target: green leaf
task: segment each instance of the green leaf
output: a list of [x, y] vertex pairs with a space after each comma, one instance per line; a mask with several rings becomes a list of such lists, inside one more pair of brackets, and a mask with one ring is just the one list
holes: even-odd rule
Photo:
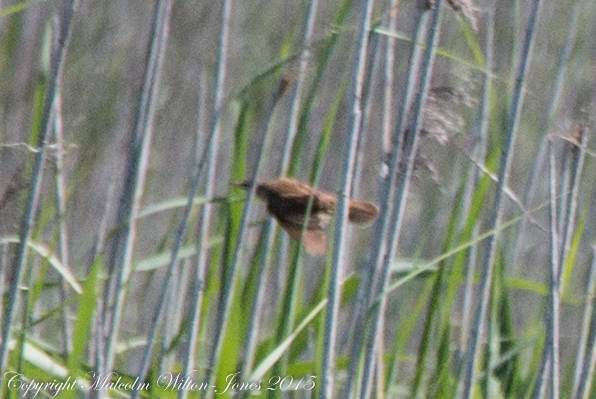
[[[49, 263], [63, 278], [72, 288], [77, 294], [82, 294], [83, 290], [72, 273], [60, 260], [57, 256], [55, 256], [47, 246], [29, 240], [27, 246], [39, 255], [48, 261]], [[20, 239], [15, 236], [5, 236], [0, 238], [0, 244], [20, 243]]]
[[273, 366], [289, 348], [293, 341], [304, 328], [323, 310], [328, 300], [323, 300], [315, 307], [290, 335], [273, 350], [255, 369], [248, 379], [250, 381], [259, 381]]

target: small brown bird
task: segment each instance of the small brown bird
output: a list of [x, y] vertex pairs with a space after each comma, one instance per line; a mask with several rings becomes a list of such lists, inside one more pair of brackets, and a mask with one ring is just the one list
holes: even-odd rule
[[[335, 211], [337, 200], [336, 196], [331, 193], [315, 189], [306, 184], [292, 178], [280, 178], [276, 179], [257, 181], [256, 195], [267, 204], [267, 210], [279, 223], [284, 230], [288, 232], [291, 238], [299, 242], [302, 241], [305, 248], [310, 254], [323, 254], [326, 250], [326, 240], [325, 229], [329, 224]], [[378, 215], [378, 208], [369, 202], [354, 200], [350, 200], [348, 218], [350, 222], [359, 223], [366, 223], [375, 219]], [[311, 212], [306, 225], [306, 230], [303, 238], [302, 233], [309, 200], [312, 196], [312, 203]], [[237, 186], [246, 189], [250, 188], [250, 181], [244, 181]]]

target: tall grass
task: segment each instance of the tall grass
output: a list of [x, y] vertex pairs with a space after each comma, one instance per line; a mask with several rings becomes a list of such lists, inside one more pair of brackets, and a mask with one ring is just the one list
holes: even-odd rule
[[[3, 321], [0, 348], [0, 395], [5, 398], [40, 397], [119, 397], [418, 398], [592, 398], [596, 359], [592, 190], [593, 168], [591, 144], [594, 70], [586, 60], [595, 57], [592, 23], [596, 10], [591, 1], [533, 2], [375, 1], [224, 3], [167, 1], [116, 3], [63, 1], [13, 4], [0, 8], [0, 95], [3, 100], [0, 139], [0, 315]], [[326, 255], [312, 256], [286, 235], [256, 197], [259, 180], [291, 176], [338, 196]], [[376, 202], [380, 215], [371, 225], [356, 229], [347, 223], [351, 197]], [[249, 181], [247, 194], [236, 186]]]

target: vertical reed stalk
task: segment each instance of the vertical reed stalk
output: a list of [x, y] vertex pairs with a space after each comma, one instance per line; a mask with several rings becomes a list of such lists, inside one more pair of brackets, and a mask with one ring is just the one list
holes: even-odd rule
[[[230, 318], [237, 277], [238, 270], [242, 262], [242, 257], [243, 237], [247, 227], [250, 212], [256, 193], [257, 178], [260, 175], [265, 164], [264, 160], [269, 146], [271, 126], [275, 109], [278, 102], [285, 92], [285, 82], [281, 81], [269, 102], [266, 111], [266, 116], [260, 131], [264, 131], [264, 136], [256, 150], [257, 160], [254, 173], [245, 203], [243, 207], [233, 251], [232, 258], [228, 267], [227, 277], [223, 283], [223, 288], [218, 309], [215, 330], [215, 340], [210, 352], [205, 380], [209, 386], [213, 385], [217, 370], [219, 369], [223, 346], [226, 333]], [[207, 398], [211, 398], [216, 392], [209, 390], [203, 392], [203, 397]]]
[[441, 30], [441, 18], [445, 2], [444, 0], [438, 0], [435, 5], [430, 23], [430, 29], [422, 63], [420, 67], [420, 77], [415, 100], [413, 104], [411, 121], [401, 143], [402, 154], [399, 158], [403, 162], [398, 169], [395, 196], [393, 200], [394, 206], [391, 213], [390, 222], [385, 239], [386, 251], [380, 265], [380, 272], [376, 284], [375, 301], [370, 309], [370, 316], [371, 324], [366, 347], [362, 386], [360, 392], [362, 398], [370, 397], [373, 372], [373, 362], [376, 350], [383, 350], [375, 346], [382, 331], [380, 330], [385, 314], [387, 303], [385, 292], [389, 284], [390, 276], [390, 265], [395, 256], [403, 222], [408, 193], [420, 136], [424, 112], [424, 106], [432, 75], [433, 68]]
[[29, 191], [23, 217], [21, 222], [18, 247], [13, 266], [13, 275], [9, 286], [8, 299], [2, 321], [2, 330], [0, 346], [0, 375], [4, 375], [7, 362], [10, 343], [10, 332], [13, 325], [18, 304], [19, 289], [26, 265], [29, 241], [31, 237], [34, 219], [40, 195], [46, 153], [46, 149], [53, 124], [53, 117], [54, 103], [57, 91], [60, 86], [69, 41], [72, 29], [72, 18], [78, 4], [78, 0], [66, 0], [62, 5], [60, 16], [60, 22], [58, 46], [53, 50], [51, 58], [50, 74], [44, 101], [42, 117], [31, 181], [29, 185]]
[[580, 348], [578, 352], [573, 389], [571, 397], [575, 399], [588, 399], [593, 385], [593, 376], [596, 369], [596, 246], [592, 245], [592, 260], [589, 273], [589, 287], [587, 291], [587, 297], [583, 323], [582, 324], [582, 338], [580, 341]]
[[[211, 221], [213, 210], [213, 204], [209, 202], [201, 207], [197, 224], [196, 246], [197, 250], [197, 259], [194, 265], [189, 293], [191, 299], [189, 308], [190, 322], [188, 333], [188, 349], [183, 361], [183, 370], [182, 374], [185, 378], [189, 378], [195, 367], [198, 340], [204, 293], [205, 279], [208, 260], [208, 254], [207, 241], [209, 237]], [[212, 126], [216, 129], [211, 132], [206, 152], [207, 161], [205, 196], [209, 199], [213, 197], [215, 189], [215, 177], [217, 152], [219, 141], [219, 121]], [[199, 89], [199, 98], [197, 110], [197, 124], [195, 138], [194, 165], [197, 170], [200, 159], [200, 146], [205, 116], [207, 90], [204, 71], [201, 71]], [[223, 99], [223, 88], [224, 80], [219, 83], [220, 98], [216, 101], [220, 106]], [[186, 399], [189, 390], [181, 389], [178, 393], [178, 399]], [[214, 110], [213, 115], [220, 115], [219, 110]]]
[[104, 322], [107, 326], [106, 342], [104, 347], [106, 360], [104, 373], [112, 371], [115, 355], [115, 345], [117, 340], [126, 293], [126, 288], [131, 272], [133, 249], [136, 238], [136, 220], [140, 210], [141, 200], [144, 189], [150, 153], [156, 99], [160, 84], [160, 79], [165, 57], [173, 0], [158, 0], [155, 4], [152, 16], [152, 23], [143, 85], [139, 94], [138, 106], [135, 111], [133, 131], [128, 150], [125, 182], [119, 203], [117, 223], [125, 226], [115, 235], [109, 261], [109, 274], [104, 297]]
[[[496, 229], [501, 225], [503, 213], [502, 201], [510, 172], [513, 155], [513, 146], [517, 135], [524, 95], [526, 78], [533, 50], [538, 17], [543, 0], [534, 0], [524, 42], [520, 65], [516, 80], [508, 123], [506, 137], [500, 162], [498, 180], [496, 188], [495, 200], [490, 219], [490, 229]], [[471, 327], [465, 370], [463, 380], [462, 398], [467, 399], [472, 397], [476, 378], [481, 329], [485, 321], [490, 295], [495, 256], [495, 250], [498, 234], [495, 234], [487, 239], [485, 246], [485, 258], [482, 266], [478, 291], [480, 296], [477, 300], [474, 315], [474, 320]]]
[[418, 22], [415, 29], [412, 52], [408, 69], [406, 88], [403, 94], [401, 105], [393, 130], [393, 136], [391, 140], [391, 151], [385, 162], [389, 164], [389, 169], [381, 183], [379, 201], [380, 209], [379, 216], [373, 228], [373, 236], [371, 241], [375, 243], [367, 256], [365, 271], [362, 277], [361, 287], [358, 294], [358, 299], [353, 310], [355, 323], [351, 337], [350, 365], [348, 371], [348, 376], [343, 394], [344, 399], [349, 399], [356, 390], [356, 379], [366, 341], [365, 323], [367, 323], [366, 315], [369, 307], [375, 297], [374, 285], [382, 252], [386, 250], [385, 245], [385, 238], [388, 230], [391, 205], [390, 197], [395, 188], [399, 167], [399, 156], [401, 137], [407, 122], [407, 116], [414, 93], [421, 60], [421, 48], [416, 44], [423, 42], [426, 35], [426, 29], [429, 13], [427, 8], [420, 5], [418, 9], [419, 15]]
[[[486, 24], [487, 28], [485, 54], [485, 69], [484, 82], [480, 107], [480, 125], [474, 155], [477, 161], [484, 164], [486, 156], [489, 129], [490, 109], [490, 99], [493, 64], [494, 36], [494, 9], [486, 12]], [[469, 332], [470, 316], [472, 312], [473, 284], [473, 278], [478, 250], [476, 246], [470, 248], [470, 253], [467, 264], [466, 278], [464, 288], [464, 292], [461, 328], [460, 345], [460, 351], [464, 354], [469, 338]], [[474, 167], [469, 180], [470, 188], [468, 191], [469, 195], [469, 199], [465, 200], [465, 204], [469, 204], [480, 175]], [[474, 237], [478, 237], [478, 228], [475, 228]], [[465, 215], [469, 212], [465, 210], [461, 213]]]
[[560, 388], [559, 340], [560, 304], [560, 287], [559, 270], [561, 266], [560, 262], [559, 247], [560, 243], [557, 224], [558, 220], [557, 213], [557, 192], [556, 169], [556, 162], [554, 146], [551, 140], [549, 147], [549, 172], [550, 204], [549, 208], [550, 232], [550, 257], [549, 280], [549, 298], [547, 322], [547, 344], [545, 350], [549, 359], [550, 365], [550, 390], [552, 398], [559, 398]]
[[328, 301], [326, 308], [321, 373], [321, 385], [319, 395], [321, 399], [329, 399], [333, 397], [338, 314], [341, 289], [341, 276], [342, 270], [345, 266], [346, 241], [348, 209], [352, 185], [354, 169], [357, 153], [357, 144], [359, 140], [362, 114], [362, 105], [361, 100], [364, 80], [369, 39], [374, 0], [364, 0], [360, 12], [359, 30], [350, 88], [350, 98], [349, 103], [352, 108], [349, 126], [350, 130], [345, 140], [344, 164], [341, 176], [340, 190], [338, 196], [334, 234], [334, 241], [328, 293], [327, 297]]
[[[575, 43], [580, 2], [576, 2], [572, 10], [566, 40], [559, 57], [559, 62], [552, 91], [547, 109], [540, 123], [539, 132], [541, 137], [546, 137], [557, 112], [563, 92], [570, 56]], [[524, 209], [528, 209], [532, 200], [538, 184], [540, 182], [539, 175], [543, 170], [543, 163], [546, 156], [546, 141], [541, 146], [524, 192], [523, 201]], [[517, 230], [514, 249], [511, 260], [511, 267], [514, 271], [517, 267], [519, 254], [522, 252], [521, 244], [523, 235], [528, 221], [524, 218]]]
[[[56, 93], [54, 115], [54, 136], [56, 144], [55, 165], [55, 199], [58, 219], [59, 249], [60, 259], [65, 268], [70, 269], [68, 237], [68, 232], [66, 224], [66, 184], [64, 176], [64, 146], [61, 92], [59, 88]], [[72, 352], [72, 327], [67, 306], [65, 306], [61, 314], [62, 320], [62, 349], [65, 354]], [[60, 286], [60, 302], [63, 303], [67, 301], [67, 284], [61, 277]]]

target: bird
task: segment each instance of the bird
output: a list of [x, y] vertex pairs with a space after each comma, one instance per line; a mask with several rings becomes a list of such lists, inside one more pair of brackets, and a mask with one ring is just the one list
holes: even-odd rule
[[[298, 242], [302, 242], [307, 252], [313, 255], [320, 255], [326, 253], [327, 243], [326, 230], [336, 209], [337, 197], [332, 193], [316, 189], [296, 179], [285, 177], [265, 180], [258, 180], [256, 186], [256, 196], [266, 203], [268, 212], [272, 215], [291, 238]], [[377, 218], [379, 211], [375, 204], [350, 198], [348, 220], [354, 223], [367, 223]], [[236, 185], [246, 190], [250, 189], [252, 181], [245, 181]], [[308, 205], [312, 197], [312, 203], [308, 221], [305, 221]], [[303, 227], [306, 228], [303, 236]]]

